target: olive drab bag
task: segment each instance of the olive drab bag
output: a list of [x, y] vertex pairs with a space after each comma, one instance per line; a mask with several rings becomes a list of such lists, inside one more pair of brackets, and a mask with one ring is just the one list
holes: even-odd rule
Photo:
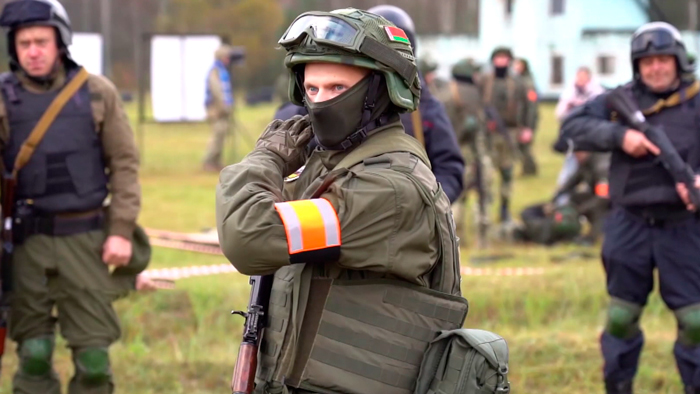
[[545, 245], [552, 245], [558, 242], [564, 242], [573, 240], [581, 234], [582, 226], [579, 220], [579, 214], [575, 208], [570, 204], [554, 207], [551, 213], [545, 208], [547, 204], [536, 204], [525, 208], [521, 213], [521, 218], [524, 226], [517, 233], [516, 238], [522, 241], [527, 241]]
[[508, 347], [506, 341], [498, 335], [488, 331], [473, 329], [456, 329], [458, 330], [442, 331], [439, 336], [432, 341], [423, 359], [414, 394], [508, 394], [510, 390], [510, 384], [508, 380]]

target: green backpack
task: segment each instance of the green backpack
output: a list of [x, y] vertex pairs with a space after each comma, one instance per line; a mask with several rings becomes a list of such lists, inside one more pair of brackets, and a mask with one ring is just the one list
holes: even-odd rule
[[546, 204], [537, 204], [528, 207], [523, 210], [521, 214], [523, 225], [516, 237], [519, 240], [532, 242], [545, 245], [552, 245], [558, 242], [565, 242], [574, 240], [581, 232], [582, 226], [579, 220], [579, 215], [575, 208], [571, 205], [556, 206], [550, 214], [545, 213], [544, 208]]
[[438, 337], [432, 341], [423, 359], [414, 394], [508, 394], [510, 390], [510, 384], [507, 377], [508, 371], [508, 347], [506, 341], [498, 335], [488, 331], [473, 329], [456, 329], [458, 330], [442, 331]]

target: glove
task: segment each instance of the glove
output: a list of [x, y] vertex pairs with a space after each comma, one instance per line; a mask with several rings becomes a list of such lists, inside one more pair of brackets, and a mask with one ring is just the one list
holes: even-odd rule
[[256, 143], [255, 149], [270, 152], [281, 159], [283, 177], [290, 175], [300, 168], [307, 161], [307, 152], [306, 148], [313, 135], [310, 123], [307, 116], [296, 115], [287, 121], [275, 120], [268, 125]]

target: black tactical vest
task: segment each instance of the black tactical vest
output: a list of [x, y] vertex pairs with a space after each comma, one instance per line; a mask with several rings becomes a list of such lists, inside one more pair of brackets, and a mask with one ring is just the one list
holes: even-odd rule
[[[51, 125], [26, 166], [19, 171], [16, 200], [31, 199], [39, 212], [51, 213], [82, 212], [100, 208], [108, 194], [106, 169], [100, 137], [96, 129], [92, 112], [90, 93], [86, 82], [67, 103]], [[43, 114], [61, 90], [37, 94], [27, 91], [13, 74], [7, 73], [0, 76], [3, 97], [7, 111], [10, 132], [10, 136], [3, 154], [4, 167], [9, 171], [14, 167], [14, 162], [22, 144], [27, 138]], [[76, 73], [72, 73], [68, 79], [72, 78]]]
[[[621, 150], [614, 150], [611, 157], [610, 176], [609, 180], [611, 201], [615, 204], [626, 206], [645, 206], [658, 204], [669, 205], [678, 205], [680, 210], [685, 208], [675, 188], [675, 182], [668, 171], [661, 165], [656, 156], [648, 155], [642, 158], [635, 158], [626, 154]], [[700, 167], [700, 94], [679, 105], [665, 108], [654, 114], [647, 116], [647, 122], [662, 127], [683, 160], [696, 170]], [[640, 108], [648, 108], [654, 103], [642, 94], [633, 89], [633, 94], [639, 104]]]

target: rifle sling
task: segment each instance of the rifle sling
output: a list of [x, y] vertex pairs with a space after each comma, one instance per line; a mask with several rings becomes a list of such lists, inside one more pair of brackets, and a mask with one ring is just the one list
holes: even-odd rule
[[417, 109], [411, 113], [411, 118], [413, 126], [415, 138], [417, 139], [422, 146], [425, 146], [424, 135], [422, 120], [422, 116], [419, 109]]
[[692, 84], [685, 88], [674, 93], [665, 99], [660, 99], [652, 106], [642, 111], [646, 117], [659, 112], [665, 108], [678, 105], [695, 97], [700, 91], [700, 81], [696, 80]]

